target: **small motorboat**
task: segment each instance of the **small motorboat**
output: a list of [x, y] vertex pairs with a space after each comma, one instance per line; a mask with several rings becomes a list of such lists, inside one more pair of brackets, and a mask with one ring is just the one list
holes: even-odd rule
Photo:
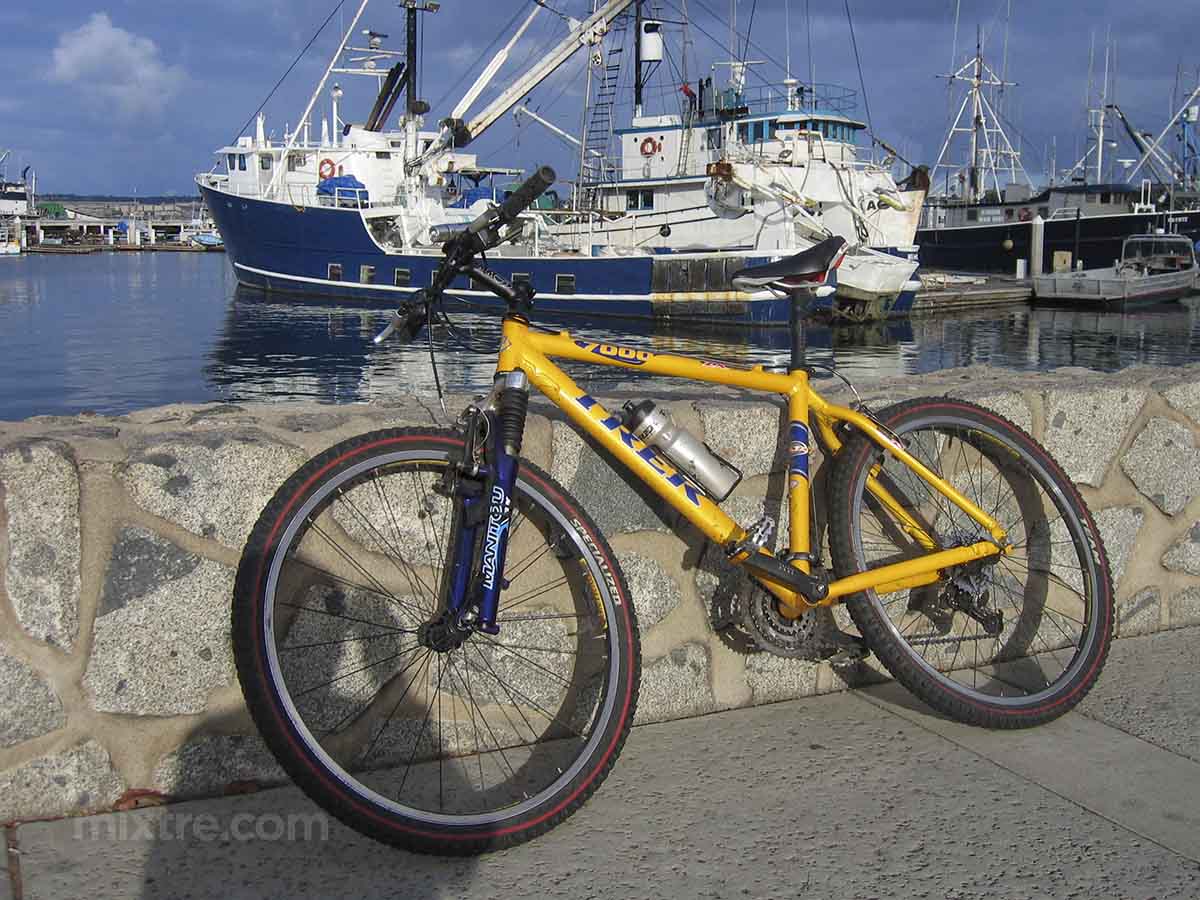
[[1121, 258], [1113, 267], [1034, 276], [1034, 296], [1039, 301], [1055, 303], [1114, 305], [1146, 304], [1176, 300], [1196, 291], [1198, 273], [1195, 247], [1187, 236], [1167, 234], [1142, 234], [1128, 237], [1123, 241]]

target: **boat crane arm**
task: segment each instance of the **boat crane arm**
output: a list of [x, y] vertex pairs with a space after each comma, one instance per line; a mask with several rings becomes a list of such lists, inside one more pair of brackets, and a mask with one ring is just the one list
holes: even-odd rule
[[1161, 148], [1151, 146], [1149, 141], [1140, 133], [1136, 130], [1118, 105], [1114, 103], [1107, 105], [1109, 109], [1113, 110], [1137, 149], [1144, 154], [1150, 154], [1147, 161], [1156, 174], [1162, 177], [1162, 172], [1158, 165], [1165, 165], [1174, 170], [1173, 174], [1178, 175], [1178, 166], [1165, 153]]
[[[584, 21], [572, 29], [566, 38], [544, 56], [477, 115], [468, 122], [461, 119], [466, 107], [461, 102], [454, 111], [461, 114], [443, 121], [439, 138], [427, 151], [407, 165], [408, 172], [413, 172], [451, 146], [462, 147], [477, 138], [503, 116], [527, 94], [573, 56], [579, 49], [599, 43], [607, 32], [610, 24], [632, 4], [635, 0], [609, 0]], [[473, 86], [471, 93], [478, 93]]]
[[518, 41], [522, 37], [542, 8], [539, 4], [535, 4], [533, 9], [523, 23], [510, 40], [494, 57], [476, 81], [456, 106], [451, 114], [450, 118], [456, 120], [462, 118], [508, 58], [511, 51]]
[[1200, 96], [1200, 85], [1191, 94], [1175, 114], [1143, 155], [1141, 159], [1128, 176], [1127, 181], [1131, 183], [1144, 164], [1150, 159], [1152, 150], [1156, 150], [1160, 148], [1161, 143], [1187, 108]]
[[[519, 126], [522, 116], [527, 116], [534, 121], [565, 141], [577, 147], [582, 147], [582, 141], [552, 123], [524, 105], [519, 105], [513, 111], [513, 118]], [[603, 154], [593, 149], [588, 152], [599, 158], [603, 158]]]

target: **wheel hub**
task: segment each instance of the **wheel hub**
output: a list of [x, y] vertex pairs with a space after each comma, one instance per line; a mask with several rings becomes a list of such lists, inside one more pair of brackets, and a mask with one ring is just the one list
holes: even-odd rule
[[472, 631], [460, 627], [451, 615], [444, 613], [418, 627], [418, 642], [433, 651], [440, 653], [445, 653], [460, 648]]

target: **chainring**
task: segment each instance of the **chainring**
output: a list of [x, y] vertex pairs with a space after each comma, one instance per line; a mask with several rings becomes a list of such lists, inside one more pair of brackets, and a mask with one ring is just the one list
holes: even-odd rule
[[817, 660], [827, 659], [836, 650], [827, 639], [830, 627], [835, 628], [829, 608], [810, 609], [794, 620], [786, 618], [779, 612], [777, 599], [763, 587], [753, 584], [740, 593], [742, 601], [742, 625], [753, 638], [760, 649], [780, 657], [796, 659]]

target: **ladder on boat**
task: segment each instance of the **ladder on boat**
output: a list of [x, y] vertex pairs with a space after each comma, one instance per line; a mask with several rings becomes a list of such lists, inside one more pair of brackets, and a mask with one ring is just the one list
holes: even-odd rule
[[606, 39], [610, 44], [598, 80], [582, 145], [581, 166], [579, 190], [579, 204], [581, 209], [594, 209], [599, 202], [600, 184], [615, 182], [617, 173], [610, 159], [612, 137], [615, 127], [615, 108], [620, 76], [624, 61], [624, 48], [622, 39], [629, 26], [629, 14], [625, 13], [615, 20]]
[[683, 176], [688, 174], [688, 166], [690, 161], [691, 147], [693, 136], [693, 127], [697, 112], [696, 103], [687, 103], [687, 108], [683, 118], [683, 128], [680, 146], [680, 153], [677, 168], [677, 176]]

